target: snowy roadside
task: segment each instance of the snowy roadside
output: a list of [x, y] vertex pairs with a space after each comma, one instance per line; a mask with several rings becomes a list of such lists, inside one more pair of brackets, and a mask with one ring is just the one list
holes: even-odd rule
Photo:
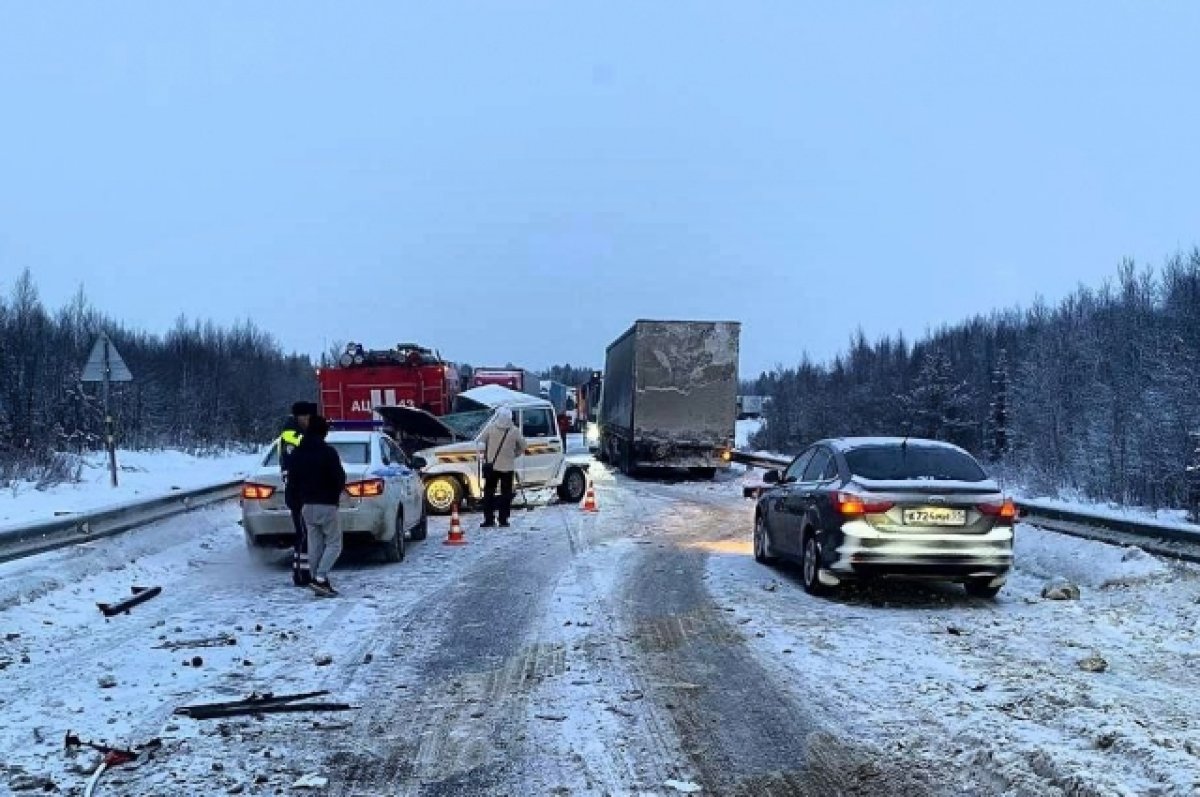
[[[1017, 532], [1017, 569], [997, 603], [969, 600], [958, 588], [894, 584], [845, 592], [830, 599], [813, 599], [802, 590], [797, 573], [785, 567], [773, 571], [753, 562], [748, 535], [735, 547], [709, 557], [709, 584], [715, 597], [745, 613], [747, 636], [764, 661], [811, 695], [811, 702], [850, 735], [865, 742], [933, 762], [954, 761], [969, 792], [1053, 796], [1194, 794], [1200, 786], [1200, 742], [1193, 719], [1200, 713], [1200, 655], [1196, 606], [1200, 601], [1200, 569], [1166, 564], [1135, 549], [1123, 549], [1021, 526]], [[1042, 586], [1052, 577], [1070, 578], [1083, 589], [1080, 601], [1051, 602], [1041, 597]]]
[[[450, 550], [437, 543], [446, 533], [447, 520], [432, 521], [429, 542], [413, 544], [404, 564], [385, 565], [370, 551], [350, 550], [338, 565], [343, 597], [327, 602], [291, 585], [284, 555], [260, 561], [246, 551], [233, 504], [198, 511], [118, 537], [0, 565], [0, 705], [6, 706], [6, 721], [0, 728], [0, 793], [25, 774], [54, 781], [63, 793], [77, 794], [98, 760], [91, 753], [63, 754], [63, 733], [69, 729], [84, 737], [130, 746], [161, 738], [163, 750], [143, 766], [122, 767], [105, 777], [106, 789], [125, 794], [275, 794], [317, 770], [331, 745], [364, 747], [358, 727], [349, 725], [359, 712], [203, 722], [172, 716], [177, 705], [244, 698], [251, 693], [291, 693], [328, 689], [331, 699], [365, 707], [379, 703], [382, 689], [403, 698], [411, 681], [405, 651], [412, 626], [421, 627], [426, 607], [468, 568], [520, 542], [515, 535], [472, 535], [470, 547]], [[127, 614], [105, 620], [95, 603], [122, 598], [133, 584], [163, 586], [162, 594]], [[523, 514], [516, 519], [515, 532], [528, 522]], [[227, 636], [228, 644], [204, 644]]]
[[1180, 509], [1167, 509], [1153, 510], [1146, 507], [1125, 507], [1109, 503], [1081, 500], [1070, 500], [1055, 498], [1025, 495], [1018, 493], [1017, 498], [1048, 508], [1081, 513], [1112, 520], [1127, 520], [1148, 522], [1183, 531], [1197, 532], [1200, 528], [1187, 520], [1187, 511]]
[[119, 487], [110, 487], [106, 457], [101, 453], [88, 454], [84, 459], [81, 483], [59, 485], [45, 490], [37, 490], [32, 484], [19, 482], [0, 492], [0, 528], [113, 506], [135, 500], [165, 495], [177, 490], [196, 488], [242, 477], [253, 469], [260, 458], [259, 454], [234, 453], [210, 457], [201, 457], [174, 450], [118, 451]]

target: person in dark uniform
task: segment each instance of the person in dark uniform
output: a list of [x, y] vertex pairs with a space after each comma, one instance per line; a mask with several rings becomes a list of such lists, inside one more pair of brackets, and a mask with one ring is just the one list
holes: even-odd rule
[[565, 409], [557, 415], [557, 424], [563, 448], [564, 454], [567, 450], [567, 440], [571, 425], [570, 418]]
[[317, 415], [318, 407], [312, 402], [301, 401], [293, 404], [292, 415], [278, 439], [281, 476], [285, 486], [284, 498], [291, 515], [294, 528], [293, 557], [293, 583], [298, 586], [307, 586], [311, 581], [311, 574], [308, 556], [307, 529], [301, 511], [301, 500], [288, 477], [292, 459], [312, 416]]

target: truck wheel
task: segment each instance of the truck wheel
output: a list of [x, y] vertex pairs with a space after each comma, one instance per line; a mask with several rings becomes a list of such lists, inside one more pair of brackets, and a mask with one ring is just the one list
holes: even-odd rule
[[450, 476], [436, 476], [426, 482], [424, 490], [426, 508], [429, 514], [438, 515], [445, 515], [450, 513], [454, 505], [462, 500], [462, 488], [458, 480]]
[[385, 559], [390, 563], [398, 563], [404, 560], [406, 551], [404, 518], [402, 510], [398, 510], [395, 522], [395, 531], [391, 539], [384, 542], [383, 547]]
[[586, 492], [587, 480], [582, 470], [577, 468], [569, 468], [564, 475], [563, 482], [557, 489], [559, 499], [565, 503], [577, 504], [582, 501]]

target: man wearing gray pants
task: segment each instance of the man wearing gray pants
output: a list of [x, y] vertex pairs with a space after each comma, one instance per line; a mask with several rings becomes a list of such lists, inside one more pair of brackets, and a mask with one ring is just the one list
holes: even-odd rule
[[317, 415], [312, 417], [301, 441], [293, 453], [289, 478], [302, 506], [301, 512], [308, 531], [308, 551], [313, 580], [309, 586], [318, 596], [331, 597], [337, 594], [329, 580], [329, 575], [342, 551], [342, 535], [338, 518], [338, 508], [346, 483], [346, 476], [337, 451], [326, 442], [328, 423], [322, 416]]

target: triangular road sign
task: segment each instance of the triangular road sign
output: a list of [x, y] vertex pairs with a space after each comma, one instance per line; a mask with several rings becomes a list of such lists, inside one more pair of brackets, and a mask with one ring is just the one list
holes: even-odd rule
[[105, 334], [101, 333], [97, 339], [82, 372], [81, 381], [88, 382], [95, 382], [104, 381], [107, 363], [108, 379], [114, 382], [127, 382], [133, 380], [133, 376], [129, 369], [114, 346]]

